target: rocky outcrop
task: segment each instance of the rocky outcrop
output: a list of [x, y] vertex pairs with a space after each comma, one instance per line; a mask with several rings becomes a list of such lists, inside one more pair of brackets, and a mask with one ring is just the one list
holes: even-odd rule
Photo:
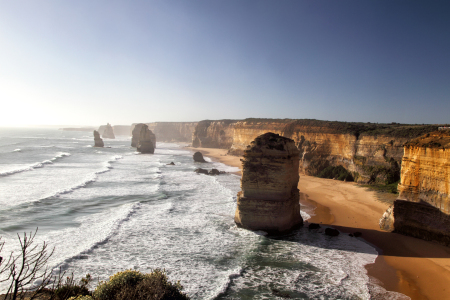
[[399, 197], [391, 208], [385, 213], [380, 221], [380, 226], [384, 229], [428, 240], [434, 240], [450, 246], [450, 193], [449, 189], [450, 183], [450, 132], [444, 131], [434, 132], [413, 140], [405, 144], [401, 170], [401, 180], [398, 187]]
[[142, 128], [145, 124], [141, 123], [137, 124], [135, 124], [133, 128], [132, 133], [131, 146], [136, 148], [139, 142], [140, 133]]
[[[145, 123], [152, 132], [158, 137], [158, 141], [163, 142], [192, 142], [192, 135], [198, 122], [154, 122], [152, 123]], [[134, 129], [137, 123], [131, 125], [131, 130], [135, 130]], [[142, 124], [141, 122], [137, 124]]]
[[94, 130], [93, 132], [94, 138], [94, 143], [95, 143], [94, 147], [104, 147], [104, 143], [98, 131]]
[[195, 152], [193, 156], [193, 160], [196, 162], [202, 162], [200, 163], [206, 162], [203, 157], [202, 153], [200, 152]]
[[273, 233], [286, 231], [302, 225], [303, 221], [300, 212], [298, 183], [299, 179], [298, 169], [299, 165], [299, 151], [292, 140], [273, 133], [265, 133], [254, 140], [244, 152], [244, 156], [242, 160], [242, 169], [241, 190], [238, 194], [235, 221], [238, 226], [253, 230], [261, 230]]
[[141, 152], [142, 153], [148, 153], [153, 154], [155, 150], [156, 139], [155, 136], [151, 130], [149, 130], [148, 126], [144, 124], [141, 129], [140, 132], [139, 140], [137, 146], [137, 151]]
[[[308, 175], [318, 176], [328, 167], [334, 167], [341, 166], [352, 174], [352, 179], [360, 183], [377, 183], [388, 184], [398, 181], [400, 176], [400, 166], [403, 153], [403, 144], [420, 135], [438, 129], [433, 125], [418, 125], [355, 123], [322, 121], [318, 120], [266, 119], [248, 119], [240, 121], [203, 121], [199, 122], [193, 136], [193, 145], [200, 147], [220, 147], [225, 148], [231, 143], [229, 154], [239, 156], [243, 154], [248, 144], [259, 135], [269, 132], [276, 133], [293, 140], [300, 151], [300, 170]], [[222, 140], [227, 143], [218, 144]]]
[[215, 148], [228, 149], [233, 145], [234, 124], [238, 121], [234, 120], [228, 120], [212, 121], [207, 120], [198, 122], [192, 137], [192, 147]]
[[[102, 137], [102, 138], [115, 139], [114, 131], [112, 127], [108, 122], [107, 124], [103, 129], [103, 133], [101, 133]], [[99, 132], [101, 132], [100, 128], [99, 127]]]

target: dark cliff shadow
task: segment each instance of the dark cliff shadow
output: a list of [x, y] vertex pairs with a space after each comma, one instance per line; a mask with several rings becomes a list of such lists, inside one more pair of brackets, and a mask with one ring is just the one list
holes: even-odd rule
[[[266, 235], [267, 238], [273, 240], [280, 240], [298, 243], [309, 246], [325, 249], [330, 249], [362, 253], [373, 254], [375, 248], [379, 255], [397, 257], [411, 257], [434, 258], [450, 258], [450, 248], [437, 243], [438, 242], [427, 241], [395, 233], [352, 227], [321, 225], [321, 229], [308, 229], [308, 222], [303, 227], [286, 234], [278, 235]], [[324, 230], [329, 227], [334, 228], [340, 231], [339, 236], [334, 237], [325, 235]], [[361, 232], [361, 237], [353, 237], [349, 236], [350, 233], [354, 234], [356, 232]], [[354, 242], [355, 239], [365, 243], [365, 246]]]

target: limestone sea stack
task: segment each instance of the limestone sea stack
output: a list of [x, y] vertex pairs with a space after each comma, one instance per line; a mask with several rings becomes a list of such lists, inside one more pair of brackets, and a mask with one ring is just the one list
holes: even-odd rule
[[260, 230], [272, 233], [281, 233], [303, 225], [303, 220], [300, 214], [299, 193], [298, 187], [299, 177], [299, 151], [292, 140], [270, 132], [257, 137], [246, 149], [242, 161], [242, 168], [241, 189], [237, 197], [237, 208], [235, 214], [235, 221], [238, 226], [252, 230]]
[[138, 151], [142, 153], [148, 153], [153, 154], [155, 149], [156, 138], [152, 131], [150, 130], [149, 130], [148, 126], [144, 124], [141, 129], [138, 143], [137, 148]]
[[132, 136], [131, 145], [133, 147], [137, 147], [139, 140], [140, 133], [142, 128], [145, 124], [141, 123], [137, 124], [136, 124], [132, 132]]
[[95, 145], [93, 146], [96, 147], [104, 147], [104, 143], [98, 131], [94, 130], [93, 132]]
[[434, 240], [450, 247], [450, 131], [437, 131], [412, 140], [404, 145], [404, 155], [402, 160], [400, 184], [398, 186], [399, 196], [392, 206], [388, 209], [380, 220], [380, 227], [383, 229], [427, 240]]
[[107, 123], [107, 124], [104, 131], [102, 135], [103, 138], [114, 139], [115, 139], [115, 137], [113, 129], [111, 125], [109, 124], [111, 123]]

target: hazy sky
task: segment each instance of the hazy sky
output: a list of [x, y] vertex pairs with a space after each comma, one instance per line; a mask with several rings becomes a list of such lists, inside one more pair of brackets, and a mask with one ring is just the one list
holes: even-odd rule
[[277, 1], [222, 0], [92, 1], [20, 1], [0, 0], [0, 126], [32, 124], [64, 124], [97, 125], [109, 122], [114, 125], [158, 121], [196, 121], [206, 119], [240, 119], [250, 117], [273, 118], [307, 118], [346, 121], [420, 123], [450, 123], [450, 1], [339, 0]]

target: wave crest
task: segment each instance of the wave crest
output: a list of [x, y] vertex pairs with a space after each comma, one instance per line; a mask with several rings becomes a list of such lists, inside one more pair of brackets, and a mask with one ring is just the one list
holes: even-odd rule
[[[41, 168], [48, 164], [52, 164], [55, 161], [61, 158], [72, 155], [69, 153], [63, 152], [59, 152], [56, 156], [48, 160], [45, 160], [41, 162], [37, 162], [33, 164], [27, 166], [23, 166], [12, 170], [1, 172], [0, 173], [0, 177], [5, 176], [11, 175], [27, 171], [31, 171], [37, 168]], [[17, 150], [13, 150], [16, 152], [20, 151], [20, 149], [15, 149]]]

